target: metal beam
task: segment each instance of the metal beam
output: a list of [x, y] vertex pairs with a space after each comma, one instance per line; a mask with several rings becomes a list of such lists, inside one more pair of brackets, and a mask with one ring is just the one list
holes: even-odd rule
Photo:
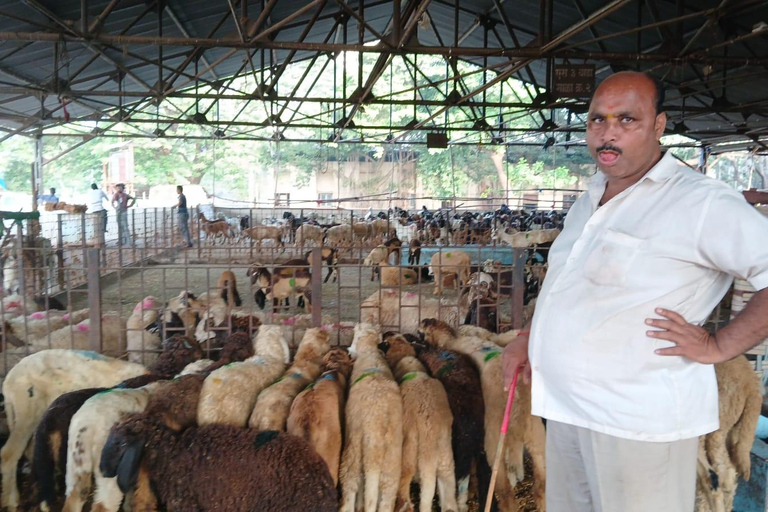
[[[87, 43], [91, 41], [96, 43], [121, 46], [126, 45], [155, 45], [188, 46], [203, 48], [263, 49], [294, 50], [312, 52], [331, 52], [358, 51], [366, 53], [387, 53], [391, 50], [383, 45], [371, 45], [275, 41], [243, 42], [231, 39], [207, 38], [185, 38], [142, 36], [115, 36], [103, 34], [97, 35], [87, 40], [79, 36], [52, 33], [26, 32], [0, 32], [0, 41], [29, 41], [53, 43], [60, 41]], [[741, 64], [746, 65], [768, 65], [768, 57], [757, 58], [737, 56], [719, 56], [698, 52], [683, 56], [671, 57], [667, 54], [624, 52], [600, 52], [562, 51], [555, 48], [545, 52], [540, 48], [489, 48], [467, 47], [438, 47], [415, 45], [402, 47], [401, 51], [406, 53], [464, 57], [498, 57], [508, 59], [540, 59], [548, 57], [578, 60], [591, 60], [613, 62], [666, 62], [673, 64], [692, 62]]]

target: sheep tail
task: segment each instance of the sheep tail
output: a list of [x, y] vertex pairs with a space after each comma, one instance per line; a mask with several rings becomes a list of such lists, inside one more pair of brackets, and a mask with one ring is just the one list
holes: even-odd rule
[[484, 510], [487, 498], [493, 500], [493, 496], [488, 496], [488, 491], [490, 487], [492, 472], [491, 466], [489, 464], [486, 452], [482, 451], [476, 458], [476, 468], [478, 491], [479, 510]]
[[755, 431], [760, 414], [763, 399], [758, 387], [754, 385], [753, 389], [748, 390], [743, 410], [741, 416], [733, 427], [727, 441], [728, 445], [728, 451], [736, 469], [746, 482], [750, 479], [751, 469], [750, 454], [755, 435]]
[[34, 450], [32, 464], [32, 474], [37, 483], [37, 499], [38, 503], [45, 503], [50, 507], [54, 502], [56, 498], [56, 473], [57, 469], [54, 457], [54, 449], [50, 442], [50, 434], [38, 428], [34, 438]]

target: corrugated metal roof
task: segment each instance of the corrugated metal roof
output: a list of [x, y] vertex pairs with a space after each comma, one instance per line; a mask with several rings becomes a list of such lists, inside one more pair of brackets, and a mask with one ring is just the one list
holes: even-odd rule
[[[343, 47], [346, 21], [346, 45], [357, 44], [361, 19], [365, 19], [364, 42], [375, 42], [375, 33], [390, 35], [394, 3], [381, 1], [356, 2], [308, 0], [248, 1], [245, 23], [240, 1], [204, 0], [161, 0], [161, 4], [151, 0], [86, 0], [89, 25], [112, 6], [101, 27], [82, 38], [80, 0], [16, 0], [0, 4], [0, 126], [7, 132], [19, 130], [28, 135], [42, 128], [49, 130], [63, 122], [63, 101], [71, 119], [108, 120], [118, 107], [147, 106], [141, 98], [157, 86], [160, 73], [156, 62], [162, 53], [162, 80], [178, 91], [195, 85], [196, 65], [201, 83], [211, 84], [236, 74], [252, 71], [245, 55], [253, 53], [253, 64], [269, 76], [286, 58], [296, 62]], [[425, 15], [405, 49], [416, 48], [424, 52], [454, 46], [456, 22], [461, 40], [455, 51], [461, 59], [506, 70], [517, 60], [505, 57], [470, 55], [480, 49], [538, 49], [542, 6], [552, 5], [550, 36], [554, 38], [587, 19], [599, 17], [597, 22], [582, 27], [551, 50], [556, 62], [596, 62], [599, 80], [616, 70], [631, 68], [649, 70], [667, 83], [671, 127], [683, 120], [693, 137], [709, 142], [744, 140], [746, 146], [768, 140], [768, 89], [762, 85], [768, 74], [768, 24], [768, 2], [757, 0], [735, 0], [718, 9], [721, 0], [654, 1], [556, 0], [459, 1], [441, 0], [402, 1], [403, 25], [412, 22], [407, 14], [422, 9]], [[280, 27], [261, 41], [274, 48], [265, 52], [228, 47], [259, 20], [263, 4], [274, 7], [258, 31]], [[547, 82], [547, 60], [535, 59], [515, 75], [544, 89]], [[159, 46], [155, 38], [196, 38], [207, 47], [199, 49], [189, 44]], [[298, 42], [308, 26], [304, 43], [321, 45], [290, 51], [277, 45]], [[632, 59], [630, 55], [669, 54], [669, 61]], [[659, 26], [607, 37], [654, 23]], [[122, 100], [113, 93], [120, 90], [129, 95]], [[53, 33], [62, 35], [58, 43], [52, 42]], [[77, 98], [70, 97], [69, 90], [80, 91]], [[278, 84], [281, 96], [289, 88]], [[114, 36], [129, 36], [118, 43]], [[349, 86], [347, 96], [357, 88]]]

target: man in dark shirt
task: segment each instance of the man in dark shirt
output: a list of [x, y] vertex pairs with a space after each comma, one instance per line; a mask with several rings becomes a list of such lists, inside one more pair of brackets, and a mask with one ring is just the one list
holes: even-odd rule
[[132, 237], [127, 214], [128, 208], [132, 207], [135, 203], [135, 199], [125, 192], [125, 184], [119, 182], [116, 186], [117, 190], [112, 199], [112, 206], [115, 208], [117, 215], [119, 239], [118, 241], [120, 246], [129, 245], [132, 241]]
[[183, 186], [177, 186], [178, 202], [174, 207], [178, 209], [177, 213], [177, 217], [180, 231], [183, 238], [188, 248], [193, 246], [190, 235], [189, 228], [189, 215], [187, 207], [186, 197], [183, 193]]

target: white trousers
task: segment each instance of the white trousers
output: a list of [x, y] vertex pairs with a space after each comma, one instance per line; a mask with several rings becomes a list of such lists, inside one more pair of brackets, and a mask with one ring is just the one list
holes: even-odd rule
[[546, 505], [549, 512], [694, 512], [698, 438], [689, 439], [667, 443], [657, 443], [628, 440], [553, 421], [547, 421], [546, 445], [547, 476], [546, 487]]

